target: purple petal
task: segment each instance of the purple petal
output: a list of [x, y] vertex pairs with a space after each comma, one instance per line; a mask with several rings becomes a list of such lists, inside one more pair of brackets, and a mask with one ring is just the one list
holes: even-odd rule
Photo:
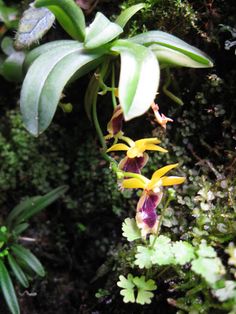
[[148, 160], [148, 156], [145, 152], [142, 157], [138, 157], [132, 158], [126, 157], [120, 161], [119, 168], [124, 171], [127, 172], [137, 173], [139, 174], [141, 173], [141, 169], [144, 167]]
[[138, 218], [139, 216], [139, 224], [142, 223], [146, 224], [149, 228], [153, 228], [155, 225], [157, 221], [157, 217], [156, 208], [157, 206], [160, 202], [162, 197], [162, 193], [154, 194], [156, 193], [150, 192], [144, 192], [139, 201], [137, 205], [137, 212], [139, 213]]

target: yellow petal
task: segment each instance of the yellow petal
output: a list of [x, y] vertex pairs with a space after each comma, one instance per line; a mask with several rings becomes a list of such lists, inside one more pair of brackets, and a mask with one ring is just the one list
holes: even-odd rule
[[142, 157], [143, 155], [143, 151], [145, 150], [141, 150], [136, 147], [131, 147], [133, 148], [129, 148], [129, 150], [127, 151], [127, 155], [129, 158]]
[[137, 147], [148, 144], [158, 144], [162, 142], [158, 139], [156, 138], [145, 138], [147, 139], [142, 139], [135, 141], [135, 144]]
[[116, 144], [112, 146], [105, 152], [116, 151], [124, 151], [124, 150], [126, 151], [130, 148], [125, 144]]
[[161, 178], [162, 184], [162, 186], [170, 186], [180, 184], [182, 184], [185, 180], [187, 178], [183, 177], [178, 177], [172, 176], [168, 177], [166, 176], [167, 177], [163, 177]]
[[152, 176], [151, 181], [154, 180], [156, 180], [160, 178], [172, 169], [177, 167], [178, 165], [178, 163], [174, 164], [171, 164], [161, 168], [154, 172], [154, 174]]
[[140, 180], [136, 178], [132, 178], [128, 179], [124, 179], [122, 183], [122, 187], [125, 188], [129, 188], [133, 189], [138, 188], [145, 189], [145, 183]]
[[151, 144], [146, 144], [145, 146], [145, 150], [151, 150], [155, 151], [166, 152], [164, 153], [168, 152], [167, 150], [157, 145]]

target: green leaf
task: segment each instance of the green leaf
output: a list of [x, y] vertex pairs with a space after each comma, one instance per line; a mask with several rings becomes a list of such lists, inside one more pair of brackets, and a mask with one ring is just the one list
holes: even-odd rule
[[13, 256], [9, 253], [7, 256], [8, 261], [11, 268], [15, 276], [22, 286], [26, 288], [29, 286], [29, 283], [27, 278], [20, 266], [17, 263]]
[[195, 258], [194, 249], [192, 245], [187, 242], [183, 241], [179, 241], [177, 242], [173, 242], [172, 245], [172, 251], [174, 255], [176, 264], [184, 265], [185, 264], [189, 262], [193, 259]]
[[136, 303], [144, 305], [145, 304], [150, 304], [152, 299], [154, 295], [151, 291], [156, 290], [157, 288], [154, 281], [151, 279], [147, 281], [145, 280], [145, 276], [140, 276], [142, 277], [136, 277], [133, 279], [133, 283], [135, 284], [138, 289], [138, 295], [137, 293]]
[[146, 5], [144, 3], [141, 3], [134, 5], [128, 8], [122, 12], [121, 13], [117, 18], [115, 21], [115, 23], [119, 25], [123, 28], [124, 28], [127, 23], [139, 10], [143, 9]]
[[72, 40], [57, 40], [59, 41], [55, 41], [44, 44], [30, 51], [26, 56], [23, 66], [24, 70], [26, 71], [33, 62], [41, 55], [45, 53], [53, 50], [58, 47], [63, 47], [67, 45], [69, 45], [73, 43], [76, 43], [76, 41]]
[[53, 118], [63, 90], [66, 84], [74, 75], [81, 76], [97, 66], [101, 61], [101, 57], [104, 53], [104, 51], [97, 53], [87, 53], [82, 49], [82, 44], [74, 42], [63, 47], [58, 47], [51, 51], [45, 53], [36, 59], [29, 69], [22, 86], [20, 104], [24, 123], [28, 131], [33, 135], [37, 136], [47, 129]]
[[202, 241], [197, 251], [197, 255], [200, 257], [209, 257], [213, 258], [217, 256], [216, 252], [213, 247], [207, 245], [205, 241]]
[[13, 82], [21, 82], [23, 78], [23, 73], [22, 68], [25, 57], [25, 53], [23, 52], [14, 52], [5, 60], [2, 66], [2, 74], [6, 80]]
[[122, 226], [122, 231], [123, 231], [122, 235], [127, 238], [128, 241], [131, 242], [133, 241], [141, 238], [141, 234], [140, 230], [137, 226], [135, 219], [131, 218], [126, 218], [123, 223]]
[[26, 230], [29, 226], [29, 224], [27, 223], [22, 223], [20, 224], [15, 227], [14, 228], [13, 232], [16, 237], [17, 235], [17, 237]]
[[119, 280], [117, 283], [118, 286], [122, 288], [123, 288], [120, 292], [120, 294], [124, 297], [123, 300], [126, 303], [130, 302], [133, 303], [135, 302], [134, 288], [135, 286], [133, 283], [133, 278], [132, 274], [128, 274], [127, 280], [123, 275], [121, 275], [119, 276]]
[[201, 275], [209, 284], [213, 284], [220, 280], [222, 276], [225, 272], [224, 266], [223, 266], [221, 261], [219, 258], [215, 258], [199, 257], [191, 262], [192, 266], [191, 269], [197, 274]]
[[84, 15], [82, 11], [78, 5], [72, 0], [36, 0], [34, 3], [36, 7], [47, 7], [56, 17], [58, 21], [68, 34], [73, 38], [83, 42], [85, 37], [85, 20]]
[[123, 32], [123, 29], [118, 25], [109, 21], [102, 13], [98, 12], [96, 15], [94, 20], [86, 30], [85, 44], [84, 42], [85, 47], [89, 49], [93, 49], [103, 45], [109, 42], [118, 36]]
[[137, 249], [137, 253], [135, 256], [136, 259], [134, 263], [142, 269], [143, 268], [151, 268], [152, 264], [152, 256], [154, 252], [154, 250], [150, 248], [142, 246], [138, 246]]
[[17, 25], [17, 18], [18, 12], [17, 8], [13, 7], [10, 7], [6, 6], [2, 3], [0, 3], [0, 22], [3, 22], [8, 29], [13, 28], [15, 28]]
[[20, 314], [20, 311], [19, 306], [15, 292], [11, 279], [7, 270], [2, 260], [0, 258], [0, 285], [6, 302], [12, 314]]
[[133, 118], [141, 115], [148, 110], [155, 98], [159, 84], [160, 72], [159, 66], [156, 58], [152, 51], [145, 47], [131, 42], [127, 40], [116, 40], [111, 49], [112, 51], [120, 53], [121, 57], [121, 68], [118, 91], [119, 89], [119, 98], [124, 114], [125, 120], [129, 120]]
[[16, 257], [18, 260], [18, 258], [27, 264], [34, 272], [40, 276], [45, 276], [45, 272], [43, 267], [41, 263], [36, 257], [36, 256], [31, 253], [30, 250], [24, 248], [20, 245], [16, 244], [13, 244], [11, 247], [12, 251]]
[[236, 299], [236, 282], [231, 280], [227, 280], [226, 282], [225, 280], [225, 286], [222, 288], [218, 289], [214, 291], [213, 292], [214, 296], [218, 298], [217, 299], [221, 302], [224, 302], [231, 299]]
[[55, 20], [55, 16], [46, 8], [40, 8], [30, 7], [29, 9], [25, 10], [21, 19], [20, 20], [14, 43], [15, 48], [21, 50], [29, 48], [32, 44], [37, 43], [39, 39], [41, 39], [46, 32], [51, 28]]
[[181, 66], [202, 67], [212, 67], [213, 63], [211, 59], [202, 51], [188, 44], [182, 40], [170, 34], [160, 31], [150, 31], [145, 33], [129, 38], [129, 40], [135, 43], [148, 46], [152, 49], [157, 52], [157, 57], [159, 56], [161, 61], [164, 61], [164, 64], [177, 65]]
[[[153, 264], [164, 265], [166, 265], [175, 264], [175, 260], [174, 255], [172, 251], [172, 244], [170, 238], [162, 235], [156, 239], [154, 246], [155, 250], [151, 257], [152, 261]], [[152, 236], [150, 238], [150, 245], [152, 245], [155, 238], [156, 237]]]
[[9, 56], [16, 51], [15, 50], [13, 47], [13, 39], [7, 36], [6, 36], [2, 39], [1, 44], [1, 48], [5, 55]]
[[68, 188], [67, 186], [61, 186], [57, 188], [48, 193], [43, 196], [36, 196], [25, 200], [15, 207], [8, 216], [7, 221], [8, 224], [11, 224], [13, 220], [16, 220], [18, 224], [19, 223], [28, 219], [34, 215], [38, 213], [43, 209], [52, 203], [66, 192]]

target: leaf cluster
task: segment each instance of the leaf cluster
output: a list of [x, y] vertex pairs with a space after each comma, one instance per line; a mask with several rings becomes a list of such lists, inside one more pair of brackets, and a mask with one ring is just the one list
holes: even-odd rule
[[54, 190], [43, 196], [37, 196], [29, 198], [18, 205], [11, 211], [6, 220], [6, 226], [1, 226], [0, 231], [0, 287], [6, 302], [12, 314], [20, 313], [20, 309], [18, 303], [13, 283], [11, 277], [15, 277], [19, 284], [25, 288], [29, 288], [29, 283], [35, 274], [42, 277], [46, 274], [41, 263], [37, 258], [30, 250], [23, 247], [23, 245], [18, 243], [19, 240], [22, 234], [29, 226], [28, 220], [53, 202], [59, 197], [64, 194], [68, 187], [62, 186]]

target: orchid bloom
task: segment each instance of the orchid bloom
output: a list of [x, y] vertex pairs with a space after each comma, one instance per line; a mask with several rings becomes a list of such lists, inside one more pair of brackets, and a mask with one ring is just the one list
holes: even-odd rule
[[121, 137], [121, 139], [123, 139], [129, 144], [127, 145], [122, 143], [118, 143], [110, 147], [107, 151], [107, 152], [114, 151], [127, 151], [127, 157], [132, 158], [139, 157], [143, 157], [143, 155], [146, 150], [150, 150], [164, 152], [168, 152], [167, 150], [155, 144], [159, 144], [161, 141], [156, 138], [148, 138], [135, 141], [129, 138], [125, 137]]
[[151, 107], [152, 107], [154, 114], [158, 123], [165, 129], [166, 129], [166, 124], [169, 122], [173, 122], [173, 120], [172, 119], [167, 117], [163, 114], [161, 113], [160, 115], [159, 110], [159, 106], [157, 104], [153, 103]]
[[120, 104], [114, 109], [113, 114], [111, 119], [108, 123], [107, 126], [107, 130], [109, 134], [105, 136], [105, 139], [109, 139], [118, 135], [122, 135], [123, 134], [121, 130], [122, 130], [123, 119], [124, 119], [123, 115], [123, 111]]
[[141, 196], [137, 205], [136, 212], [136, 220], [137, 224], [141, 231], [143, 237], [150, 233], [156, 233], [158, 226], [158, 217], [156, 212], [156, 208], [160, 202], [162, 198], [162, 186], [170, 186], [180, 184], [185, 181], [185, 177], [169, 176], [164, 175], [172, 169], [178, 167], [178, 164], [172, 164], [161, 168], [154, 172], [150, 180], [143, 175], [139, 175], [135, 178], [124, 179], [122, 183], [122, 188], [128, 188], [135, 189], [140, 188], [144, 190]]
[[127, 155], [119, 164], [119, 169], [126, 172], [132, 172], [140, 174], [141, 170], [145, 165], [147, 162], [149, 157], [148, 156], [145, 152], [147, 150], [151, 150], [163, 152], [168, 152], [165, 149], [155, 144], [157, 144], [161, 142], [156, 138], [150, 138], [138, 140], [134, 142], [134, 141], [127, 137], [121, 136], [120, 139], [122, 139], [128, 143], [128, 145], [121, 143], [116, 144], [111, 147], [107, 150], [107, 152], [119, 150], [117, 151], [123, 151], [121, 150], [127, 151], [126, 155]]

